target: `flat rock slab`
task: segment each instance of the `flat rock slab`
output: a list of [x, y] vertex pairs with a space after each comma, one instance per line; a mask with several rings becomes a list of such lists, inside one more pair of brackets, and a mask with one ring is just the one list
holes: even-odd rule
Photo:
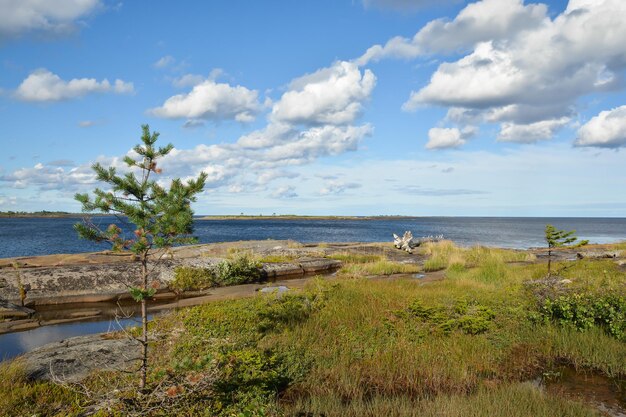
[[126, 337], [118, 338], [109, 338], [100, 334], [75, 337], [42, 346], [24, 355], [19, 359], [24, 363], [26, 374], [30, 380], [54, 380], [66, 382], [78, 382], [84, 379], [94, 370], [119, 370], [126, 369], [135, 364], [139, 357], [139, 343]]
[[336, 269], [340, 268], [342, 264], [340, 261], [334, 259], [322, 258], [305, 258], [298, 260], [299, 266], [303, 269], [305, 273], [310, 273], [325, 272]]
[[35, 310], [8, 302], [8, 301], [0, 299], [0, 318], [26, 318], [30, 316], [35, 313]]
[[281, 286], [283, 285], [279, 286], [272, 286], [264, 287], [258, 290], [261, 293], [273, 293], [282, 294], [289, 291], [289, 288], [286, 286]]
[[263, 276], [271, 279], [278, 277], [291, 276], [300, 275], [304, 275], [304, 270], [298, 265], [294, 263], [267, 263], [262, 266], [261, 272]]

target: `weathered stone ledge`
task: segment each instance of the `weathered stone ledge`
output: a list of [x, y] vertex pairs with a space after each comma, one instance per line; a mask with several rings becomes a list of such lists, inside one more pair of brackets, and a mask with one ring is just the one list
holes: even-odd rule
[[[15, 305], [20, 303], [20, 285], [27, 289], [25, 304], [30, 307], [52, 305], [125, 301], [129, 299], [128, 287], [138, 285], [139, 264], [126, 254], [115, 254], [104, 252], [72, 255], [58, 255], [0, 260], [0, 299], [12, 301]], [[335, 260], [320, 257], [320, 252], [314, 248], [302, 248], [290, 241], [251, 241], [187, 246], [175, 248], [161, 256], [159, 262], [152, 265], [150, 280], [158, 289], [155, 299], [160, 302], [182, 297], [194, 296], [190, 294], [175, 294], [168, 289], [176, 267], [183, 266], [208, 268], [222, 261], [230, 255], [233, 249], [237, 251], [250, 251], [260, 256], [277, 255], [298, 258], [294, 261], [282, 263], [265, 263], [261, 271], [264, 279], [271, 281], [279, 278], [298, 277], [308, 274], [327, 273], [339, 268], [341, 263]], [[14, 312], [13, 318], [22, 318], [25, 314]]]
[[33, 350], [23, 355], [19, 360], [24, 364], [27, 377], [32, 380], [51, 380], [67, 382], [79, 382], [90, 374], [94, 369], [103, 370], [125, 370], [137, 362], [139, 350], [137, 341], [126, 337], [113, 338], [105, 333], [85, 336], [79, 336], [48, 344]]

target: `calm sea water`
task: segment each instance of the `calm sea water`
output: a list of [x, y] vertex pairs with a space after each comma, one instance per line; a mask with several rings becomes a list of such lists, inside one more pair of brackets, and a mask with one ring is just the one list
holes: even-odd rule
[[126, 319], [118, 321], [111, 319], [97, 321], [62, 324], [39, 327], [34, 329], [20, 332], [9, 333], [0, 335], [0, 361], [11, 359], [19, 355], [49, 343], [60, 341], [71, 337], [99, 333], [117, 331], [124, 327], [131, 326], [137, 326], [141, 323], [136, 319]]
[[[301, 242], [378, 241], [391, 241], [393, 233], [401, 234], [409, 229], [416, 237], [441, 234], [463, 246], [478, 244], [498, 247], [523, 248], [542, 246], [545, 224], [550, 223], [560, 229], [575, 229], [579, 238], [589, 240], [594, 243], [604, 243], [626, 240], [626, 218], [507, 218], [485, 217], [441, 217], [385, 218], [369, 220], [280, 220], [269, 218], [265, 220], [196, 220], [195, 233], [201, 243], [244, 240], [293, 239]], [[104, 250], [108, 246], [79, 239], [71, 226], [81, 219], [75, 218], [0, 218], [0, 258], [65, 253], [75, 253]], [[113, 222], [116, 218], [96, 217], [94, 222], [104, 227]]]

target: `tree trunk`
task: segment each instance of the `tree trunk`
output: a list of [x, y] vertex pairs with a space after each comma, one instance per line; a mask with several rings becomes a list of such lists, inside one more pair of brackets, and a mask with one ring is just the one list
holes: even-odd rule
[[549, 248], [548, 255], [548, 278], [552, 277], [551, 276], [551, 251]]
[[[140, 383], [139, 388], [143, 391], [146, 385], [147, 373], [148, 345], [148, 333], [147, 308], [145, 296], [141, 300], [142, 335], [141, 339], [142, 349], [142, 358]], [[148, 287], [147, 253], [142, 253], [141, 258], [142, 291], [146, 291]]]

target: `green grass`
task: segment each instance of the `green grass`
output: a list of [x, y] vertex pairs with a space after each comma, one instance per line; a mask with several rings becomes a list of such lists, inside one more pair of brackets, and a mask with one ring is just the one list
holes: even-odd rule
[[[531, 262], [535, 260], [535, 256], [525, 251], [519, 251], [494, 248], [490, 248], [482, 246], [474, 246], [470, 248], [461, 248], [448, 241], [442, 241], [438, 242], [429, 242], [423, 245], [419, 249], [419, 253], [429, 257], [424, 264], [424, 270], [428, 272], [461, 267], [469, 268], [480, 267], [487, 267], [493, 270], [510, 263], [523, 262]], [[486, 272], [487, 275], [501, 275], [497, 272]]]
[[292, 262], [296, 259], [294, 256], [282, 255], [268, 255], [261, 257], [257, 258], [258, 262], [263, 263], [287, 263]]
[[355, 253], [347, 253], [338, 253], [329, 255], [328, 258], [329, 258], [341, 261], [345, 263], [360, 264], [369, 263], [373, 263], [385, 260], [387, 259], [384, 256], [380, 255], [361, 254]]
[[18, 361], [0, 364], [0, 416], [32, 416], [36, 415], [55, 416], [78, 416], [87, 400], [80, 394], [68, 388], [47, 382], [32, 384], [28, 382], [25, 376], [22, 364]]
[[413, 399], [406, 397], [388, 397], [375, 395], [370, 398], [347, 402], [339, 396], [330, 394], [326, 397], [298, 401], [289, 407], [290, 415], [298, 415], [298, 413], [311, 413], [302, 415], [337, 417], [376, 417], [380, 416], [397, 417], [518, 417], [545, 416], [592, 417], [601, 417], [600, 413], [590, 409], [582, 404], [546, 395], [530, 384], [526, 383], [514, 383], [492, 388], [484, 387], [469, 395], [443, 395], [428, 399]]
[[[283, 416], [539, 416], [598, 416], [597, 412], [582, 403], [546, 394], [527, 383], [555, 365], [565, 362], [581, 370], [592, 370], [613, 377], [626, 375], [626, 343], [618, 341], [600, 322], [582, 330], [550, 318], [539, 320], [541, 313], [536, 287], [530, 284], [546, 276], [546, 265], [518, 263], [529, 259], [522, 253], [481, 248], [461, 249], [446, 243], [423, 249], [427, 256], [444, 258], [446, 279], [422, 284], [416, 279], [378, 280], [361, 279], [363, 275], [414, 271], [415, 265], [396, 263], [377, 255], [340, 254], [333, 256], [346, 264], [337, 280], [313, 280], [303, 292], [291, 292], [283, 296], [263, 295], [247, 299], [218, 302], [170, 313], [155, 320], [150, 329], [160, 337], [151, 347], [150, 385], [177, 393], [167, 401], [171, 408], [142, 413], [146, 415]], [[48, 384], [28, 384], [13, 373], [0, 370], [0, 415], [9, 414], [12, 406], [46, 415], [70, 415], [90, 403], [85, 397]], [[571, 281], [564, 291], [570, 293], [626, 296], [626, 276], [611, 260], [585, 260], [567, 264], [561, 275]], [[133, 379], [128, 381], [111, 408], [121, 416], [141, 410], [142, 399], [136, 392]], [[118, 386], [128, 375], [107, 375], [107, 381]], [[108, 387], [96, 384], [89, 387], [102, 394]], [[209, 381], [199, 389], [193, 389], [196, 380]]]
[[329, 258], [339, 260], [343, 262], [343, 266], [339, 271], [337, 275], [347, 277], [361, 277], [375, 275], [387, 275], [407, 273], [416, 273], [420, 271], [420, 267], [416, 264], [403, 263], [391, 261], [384, 255], [362, 254], [345, 252], [333, 254], [328, 256]]

